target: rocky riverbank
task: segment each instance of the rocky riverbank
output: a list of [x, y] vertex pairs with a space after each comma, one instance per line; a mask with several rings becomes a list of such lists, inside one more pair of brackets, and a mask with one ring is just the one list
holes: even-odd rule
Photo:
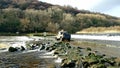
[[[61, 67], [66, 68], [66, 67], [71, 68], [111, 68], [109, 67], [119, 68], [120, 66], [120, 59], [117, 57], [108, 56], [105, 54], [98, 51], [100, 50], [93, 50], [93, 49], [89, 47], [84, 47], [86, 48], [78, 46], [77, 46], [72, 43], [68, 43], [60, 42], [61, 43], [56, 43], [52, 46], [47, 49], [50, 50], [55, 50], [54, 54], [60, 56], [58, 57], [62, 58], [61, 65]], [[85, 44], [84, 46], [86, 46]]]
[[105, 46], [100, 46], [102, 45], [91, 43], [93, 44], [86, 42], [81, 41], [77, 41], [65, 42], [56, 42], [52, 40], [48, 39], [50, 40], [45, 39], [47, 40], [31, 41], [30, 43], [26, 44], [27, 49], [25, 50], [17, 50], [13, 52], [5, 51], [0, 53], [0, 64], [1, 68], [34, 68], [67, 68], [100, 68], [108, 68], [112, 67], [115, 68], [119, 68], [120, 66], [120, 57], [115, 56], [113, 55], [117, 55], [116, 54], [114, 50], [111, 54], [110, 49], [105, 48]]

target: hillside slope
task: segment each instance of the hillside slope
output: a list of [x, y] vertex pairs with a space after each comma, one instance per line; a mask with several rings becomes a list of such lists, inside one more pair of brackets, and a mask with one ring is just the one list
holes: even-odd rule
[[68, 32], [73, 33], [74, 33], [80, 30], [91, 27], [102, 27], [119, 26], [120, 24], [120, 18], [114, 17], [109, 15], [93, 12], [92, 12], [85, 10], [79, 10], [70, 6], [64, 6], [54, 5], [47, 3], [35, 0], [0, 0], [0, 32], [19, 32], [23, 33], [34, 32], [42, 32], [46, 31], [51, 32], [56, 32], [61, 29], [67, 30]]

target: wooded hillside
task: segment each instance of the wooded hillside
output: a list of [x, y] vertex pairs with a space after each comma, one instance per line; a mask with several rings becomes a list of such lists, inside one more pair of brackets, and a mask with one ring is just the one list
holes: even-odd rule
[[116, 17], [111, 16], [99, 13], [92, 12], [85, 10], [79, 10], [70, 6], [62, 6], [54, 5], [42, 2], [35, 0], [0, 0], [0, 32], [18, 32], [22, 33], [37, 32], [45, 32], [43, 31], [52, 32], [56, 32], [61, 29], [67, 30], [68, 32], [73, 33], [74, 33], [81, 30], [85, 28], [88, 28], [92, 26], [95, 27], [105, 27], [116, 26], [120, 25], [120, 19]]

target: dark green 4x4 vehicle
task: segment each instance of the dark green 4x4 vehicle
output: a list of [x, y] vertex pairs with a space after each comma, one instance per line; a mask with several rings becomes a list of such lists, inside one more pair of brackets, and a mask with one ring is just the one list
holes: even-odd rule
[[59, 31], [57, 36], [56, 37], [55, 36], [56, 40], [61, 41], [70, 41], [71, 39], [71, 35], [67, 32], [62, 30], [60, 31]]

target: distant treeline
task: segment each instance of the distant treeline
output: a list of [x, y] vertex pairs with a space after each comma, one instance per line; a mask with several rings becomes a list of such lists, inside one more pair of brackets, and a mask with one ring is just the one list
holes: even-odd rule
[[[81, 30], [85, 28], [94, 27], [107, 27], [111, 26], [120, 25], [120, 19], [118, 18], [103, 14], [98, 13], [94, 13], [87, 11], [83, 10], [79, 10], [71, 7], [70, 6], [66, 6], [60, 7], [62, 6], [56, 6], [49, 4], [32, 0], [0, 0], [0, 32], [18, 32], [22, 33], [39, 32], [56, 32], [61, 29], [63, 29], [71, 33], [74, 33]], [[28, 1], [30, 2], [27, 2]]]

